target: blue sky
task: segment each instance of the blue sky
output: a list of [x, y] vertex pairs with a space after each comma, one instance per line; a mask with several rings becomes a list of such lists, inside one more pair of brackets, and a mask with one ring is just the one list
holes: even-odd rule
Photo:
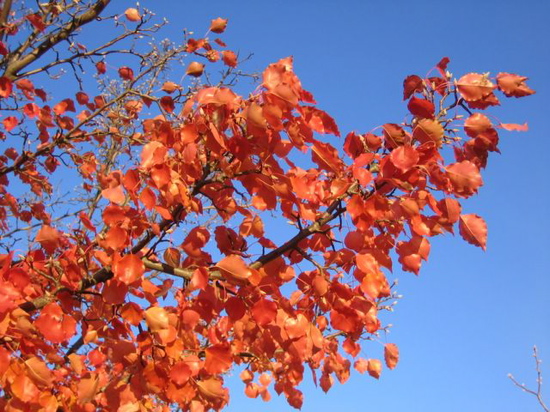
[[[245, 66], [252, 71], [261, 71], [267, 64], [293, 54], [296, 70], [305, 88], [313, 93], [321, 107], [335, 117], [343, 133], [352, 130], [364, 132], [386, 122], [399, 122], [407, 112], [402, 99], [402, 81], [407, 74], [424, 74], [445, 55], [451, 58], [450, 71], [459, 76], [470, 71], [495, 73], [505, 71], [529, 76], [536, 95], [523, 99], [508, 100], [491, 113], [508, 123], [529, 123], [529, 133], [501, 133], [501, 155], [493, 156], [484, 175], [485, 185], [478, 196], [465, 203], [465, 212], [482, 214], [490, 227], [487, 253], [450, 236], [434, 241], [429, 262], [423, 268], [420, 277], [396, 271], [402, 298], [390, 320], [394, 326], [388, 340], [399, 345], [402, 359], [394, 371], [385, 370], [380, 381], [355, 373], [345, 385], [336, 384], [327, 395], [310, 383], [303, 385], [305, 400], [303, 411], [361, 410], [406, 411], [538, 411], [536, 399], [519, 391], [506, 377], [511, 371], [519, 381], [535, 386], [535, 373], [531, 347], [538, 344], [546, 377], [550, 380], [550, 355], [549, 242], [550, 219], [548, 169], [550, 162], [549, 126], [550, 70], [550, 3], [542, 0], [507, 1], [319, 1], [211, 1], [206, 2], [172, 1], [144, 1], [140, 4], [171, 20], [168, 36], [177, 41], [184, 27], [204, 34], [212, 17], [229, 17], [229, 27], [223, 38], [230, 47], [244, 55], [253, 52], [255, 57]], [[232, 389], [229, 410], [291, 411], [283, 398], [275, 397], [270, 403], [247, 399], [242, 393], [243, 386], [236, 374], [228, 379]]]

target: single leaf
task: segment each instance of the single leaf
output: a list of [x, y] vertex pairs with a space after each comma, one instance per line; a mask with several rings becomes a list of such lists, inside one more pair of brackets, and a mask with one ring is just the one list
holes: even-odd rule
[[459, 231], [464, 240], [473, 245], [480, 247], [484, 250], [486, 250], [487, 235], [488, 231], [486, 222], [481, 217], [476, 214], [466, 214], [460, 216], [459, 225]]
[[203, 74], [204, 68], [204, 64], [197, 62], [191, 62], [188, 66], [186, 70], [186, 74], [187, 74], [194, 77], [199, 77]]
[[239, 283], [244, 282], [251, 276], [251, 271], [244, 260], [240, 256], [232, 254], [219, 261], [216, 265], [217, 268], [221, 270], [223, 275], [227, 280], [239, 282]]
[[164, 308], [158, 307], [152, 307], [148, 309], [144, 312], [146, 322], [151, 331], [155, 332], [169, 328], [169, 318], [168, 314]]
[[469, 102], [474, 101], [478, 101], [491, 94], [496, 87], [488, 78], [487, 75], [476, 73], [470, 73], [461, 77], [456, 84], [458, 90], [464, 99]]
[[220, 17], [216, 18], [211, 21], [210, 31], [214, 32], [215, 33], [223, 33], [227, 27], [228, 19], [224, 19]]
[[391, 343], [387, 343], [384, 347], [384, 356], [385, 362], [388, 368], [393, 370], [396, 366], [398, 362], [399, 358], [399, 350], [397, 346], [395, 344]]
[[502, 123], [498, 126], [506, 130], [511, 131], [520, 131], [520, 132], [529, 130], [528, 125], [527, 123], [521, 124], [508, 124]]
[[536, 92], [530, 88], [524, 83], [528, 78], [526, 77], [508, 73], [499, 73], [497, 76], [497, 84], [499, 89], [508, 97], [514, 97], [518, 98], [534, 94]]
[[141, 279], [145, 271], [145, 267], [143, 262], [137, 255], [133, 254], [128, 254], [123, 257], [115, 261], [112, 269], [114, 274], [114, 278], [128, 285], [129, 285]]
[[406, 77], [403, 83], [403, 90], [404, 88], [403, 97], [403, 101], [408, 99], [415, 93], [419, 93], [423, 91], [424, 86], [422, 78], [416, 75], [411, 75]]
[[382, 364], [380, 360], [376, 359], [368, 359], [367, 364], [367, 370], [370, 376], [375, 377], [373, 378], [379, 379], [381, 374], [382, 366]]
[[128, 8], [124, 13], [127, 19], [132, 22], [136, 22], [141, 21], [141, 16], [139, 12], [136, 8]]
[[404, 173], [414, 167], [418, 162], [420, 157], [418, 152], [409, 144], [405, 144], [407, 145], [400, 146], [392, 151], [390, 155], [390, 158], [395, 167], [399, 169]]
[[225, 372], [229, 370], [231, 366], [233, 361], [230, 346], [225, 344], [219, 344], [213, 345], [205, 349], [205, 361], [204, 368], [207, 373], [214, 375], [220, 374]]
[[413, 96], [410, 100], [407, 106], [412, 115], [422, 118], [434, 119], [435, 106], [431, 101]]
[[478, 189], [483, 183], [478, 167], [473, 163], [465, 159], [464, 161], [452, 164], [446, 167], [446, 171], [454, 190], [454, 193], [460, 196], [468, 197], [476, 193]]

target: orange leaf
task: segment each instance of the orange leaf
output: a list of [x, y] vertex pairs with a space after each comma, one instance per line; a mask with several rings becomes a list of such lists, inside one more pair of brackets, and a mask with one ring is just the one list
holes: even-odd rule
[[526, 123], [522, 124], [524, 125], [518, 124], [508, 124], [502, 123], [498, 126], [506, 130], [511, 131], [528, 131], [528, 124]]
[[35, 239], [38, 243], [39, 242], [46, 252], [50, 254], [54, 252], [60, 245], [61, 236], [60, 232], [56, 229], [48, 225], [44, 225], [38, 232]]
[[176, 384], [176, 385], [180, 386], [184, 385], [188, 381], [192, 374], [191, 369], [187, 362], [181, 361], [177, 361], [174, 365], [170, 371], [170, 380]]
[[222, 51], [222, 53], [223, 63], [230, 67], [236, 67], [237, 65], [237, 56], [233, 51], [226, 50]]
[[164, 308], [158, 307], [151, 307], [145, 311], [145, 319], [148, 326], [153, 332], [160, 331], [158, 330], [168, 329], [169, 325], [169, 319], [168, 314]]
[[99, 384], [99, 376], [95, 375], [89, 378], [81, 379], [78, 384], [77, 391], [78, 402], [81, 404], [84, 404], [93, 400], [98, 390]]
[[251, 271], [244, 260], [238, 255], [231, 254], [220, 261], [216, 264], [216, 267], [221, 270], [223, 275], [227, 280], [239, 282], [245, 282], [251, 275]]
[[421, 119], [416, 125], [413, 131], [413, 138], [417, 140], [422, 143], [433, 142], [435, 143], [436, 147], [440, 147], [442, 143], [442, 139], [444, 134], [444, 128], [438, 121], [429, 119]]
[[480, 100], [491, 94], [496, 87], [488, 78], [486, 75], [475, 73], [470, 73], [461, 77], [456, 84], [458, 90], [462, 96], [467, 101], [475, 101]]
[[202, 64], [198, 62], [191, 62], [188, 66], [186, 71], [186, 75], [187, 74], [194, 77], [199, 77], [203, 74], [204, 68], [204, 64]]
[[103, 197], [112, 202], [120, 205], [124, 202], [126, 197], [125, 196], [122, 185], [117, 185], [117, 186], [105, 189], [101, 192]]
[[231, 352], [231, 347], [227, 344], [216, 344], [218, 345], [213, 345], [205, 349], [205, 361], [204, 368], [207, 373], [214, 375], [223, 373], [230, 369], [233, 362]]
[[36, 385], [32, 381], [27, 375], [23, 374], [18, 374], [13, 382], [10, 384], [11, 392], [16, 398], [25, 403], [29, 403], [35, 400], [38, 396], [40, 392]]
[[367, 364], [367, 370], [370, 376], [375, 377], [373, 378], [379, 379], [380, 375], [381, 375], [382, 365], [380, 360], [376, 359], [368, 359]]
[[6, 98], [10, 96], [12, 92], [12, 82], [6, 77], [0, 77], [0, 97]]
[[475, 214], [460, 215], [459, 226], [459, 231], [464, 240], [465, 240], [469, 243], [482, 248], [484, 250], [486, 249], [487, 235], [488, 231], [486, 222], [479, 216]]
[[447, 174], [454, 190], [454, 193], [460, 196], [468, 197], [476, 193], [478, 189], [483, 183], [478, 167], [473, 163], [467, 160], [461, 162], [452, 164], [446, 167]]
[[34, 383], [41, 387], [46, 387], [51, 384], [53, 379], [51, 370], [48, 367], [45, 362], [38, 358], [34, 356], [25, 361], [25, 365], [29, 373], [29, 377], [34, 381]]
[[42, 309], [38, 317], [34, 323], [39, 332], [48, 340], [54, 343], [61, 343], [69, 340], [76, 333], [76, 322], [74, 318], [64, 313], [60, 306], [55, 303], [50, 303]]
[[270, 323], [275, 319], [277, 312], [277, 304], [269, 299], [262, 298], [256, 302], [252, 308], [251, 311], [253, 319], [261, 326], [264, 326]]
[[404, 173], [414, 167], [418, 162], [420, 157], [418, 152], [411, 145], [407, 144], [406, 145], [400, 146], [392, 151], [390, 155], [390, 158], [395, 167], [399, 169]]
[[536, 92], [531, 89], [524, 83], [528, 78], [514, 74], [506, 73], [499, 73], [497, 76], [497, 84], [499, 89], [508, 97], [514, 97], [518, 98], [534, 94]]
[[368, 371], [368, 362], [366, 359], [362, 358], [358, 358], [354, 363], [354, 368], [359, 372], [362, 374]]
[[141, 20], [141, 17], [139, 11], [135, 8], [129, 8], [125, 10], [125, 15], [128, 20], [132, 22], [137, 22]]
[[388, 368], [393, 370], [396, 366], [399, 359], [399, 350], [397, 346], [395, 344], [391, 343], [387, 343], [384, 348], [384, 356], [385, 362]]
[[209, 378], [209, 379], [197, 381], [196, 384], [199, 391], [201, 395], [210, 401], [218, 402], [220, 398], [225, 398], [227, 395], [227, 389], [224, 389], [222, 385], [222, 380], [214, 378]]
[[213, 19], [211, 22], [210, 31], [214, 32], [215, 33], [222, 33], [225, 31], [228, 21], [228, 19], [224, 19], [220, 17], [219, 18]]
[[142, 278], [145, 270], [145, 267], [142, 260], [136, 255], [132, 254], [128, 254], [123, 257], [119, 259], [115, 260], [115, 262], [112, 269], [114, 274], [114, 278], [128, 285], [129, 285]]

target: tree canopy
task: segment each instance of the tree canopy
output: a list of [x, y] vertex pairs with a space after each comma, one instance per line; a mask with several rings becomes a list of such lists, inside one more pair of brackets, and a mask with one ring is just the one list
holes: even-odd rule
[[[185, 31], [183, 42], [157, 41], [154, 36], [165, 24], [144, 8], [131, 8], [113, 15], [108, 0], [34, 3], [3, 2], [0, 18], [1, 35], [0, 234], [0, 407], [5, 410], [191, 410], [221, 410], [230, 398], [223, 379], [236, 366], [248, 397], [269, 400], [273, 391], [284, 395], [291, 406], [300, 409], [304, 398], [298, 386], [309, 373], [326, 393], [336, 380], [345, 383], [352, 368], [379, 379], [383, 368], [395, 369], [399, 358], [398, 345], [380, 340], [386, 329], [378, 314], [391, 309], [397, 298], [392, 271], [396, 266], [418, 275], [430, 252], [430, 238], [446, 233], [458, 233], [467, 243], [486, 249], [487, 225], [481, 216], [462, 212], [461, 201], [478, 193], [490, 153], [498, 152], [499, 132], [527, 130], [527, 125], [502, 123], [482, 113], [503, 99], [533, 95], [524, 76], [505, 72], [452, 74], [449, 58], [443, 57], [427, 75], [410, 75], [403, 81], [404, 112], [394, 121], [367, 131], [341, 133], [334, 119], [320, 107], [295, 73], [290, 56], [273, 63], [256, 76], [239, 69], [244, 59], [222, 40], [228, 20], [213, 18], [205, 37]], [[80, 43], [83, 31], [97, 30], [97, 44]], [[361, 358], [361, 347], [371, 345], [380, 358]], [[285, 227], [286, 238], [273, 237], [273, 227]], [[250, 90], [242, 90], [250, 77], [256, 81]]]

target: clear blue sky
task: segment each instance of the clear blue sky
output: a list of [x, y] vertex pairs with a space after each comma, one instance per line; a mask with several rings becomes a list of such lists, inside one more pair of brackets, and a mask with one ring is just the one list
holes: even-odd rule
[[[203, 2], [175, 1], [144, 1], [140, 3], [171, 21], [170, 37], [177, 41], [183, 27], [204, 34], [212, 17], [229, 17], [229, 27], [223, 38], [236, 51], [255, 54], [249, 68], [260, 72], [267, 64], [293, 54], [296, 68], [305, 88], [313, 92], [321, 108], [333, 115], [344, 133], [352, 129], [363, 133], [385, 122], [399, 122], [405, 114], [401, 85], [406, 74], [425, 74], [443, 55], [451, 58], [450, 70], [455, 74], [505, 71], [527, 75], [537, 94], [526, 99], [510, 100], [493, 112], [504, 122], [530, 123], [528, 133], [502, 132], [501, 154], [491, 158], [480, 195], [466, 203], [465, 212], [483, 215], [490, 229], [487, 253], [451, 236], [433, 242], [432, 253], [419, 278], [397, 271], [400, 293], [404, 295], [390, 321], [394, 326], [388, 340], [399, 344], [402, 359], [395, 371], [384, 371], [380, 381], [354, 373], [346, 385], [337, 385], [326, 395], [309, 383], [302, 386], [305, 396], [304, 411], [362, 410], [399, 411], [539, 411], [535, 398], [520, 392], [506, 377], [510, 371], [521, 381], [534, 386], [535, 375], [531, 346], [538, 344], [546, 377], [550, 383], [550, 317], [549, 236], [550, 96], [550, 2], [544, 0], [438, 1], [209, 1]], [[243, 386], [236, 375], [227, 379], [232, 389], [229, 411], [291, 411], [283, 398], [275, 397], [270, 403], [247, 399], [242, 393]], [[550, 402], [550, 387], [545, 398]]]

